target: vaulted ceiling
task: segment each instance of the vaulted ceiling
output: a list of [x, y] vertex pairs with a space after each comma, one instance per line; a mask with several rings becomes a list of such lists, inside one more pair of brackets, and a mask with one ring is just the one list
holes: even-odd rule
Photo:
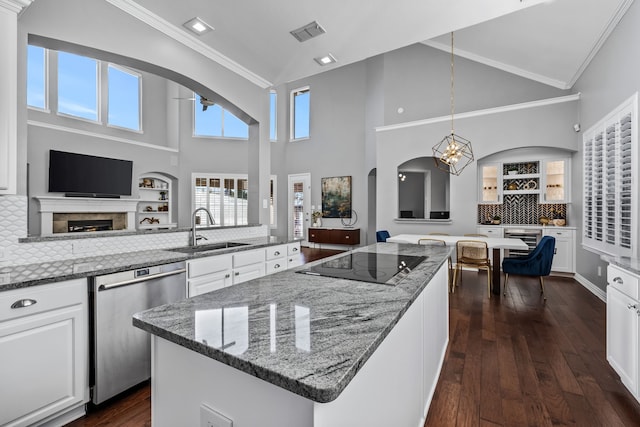
[[[232, 1], [172, 0], [105, 0], [135, 17], [231, 69], [258, 85], [265, 88], [309, 76], [419, 42], [441, 49], [450, 50], [449, 32], [455, 31], [455, 54], [562, 89], [571, 87], [628, 8], [633, 0], [352, 0], [325, 0], [317, 2], [294, 0], [236, 0]], [[327, 32], [304, 42], [297, 41], [289, 32], [307, 24], [316, 20]], [[215, 29], [200, 36], [194, 35], [182, 25], [196, 15]], [[320, 66], [313, 59], [331, 53], [338, 61], [334, 64]]]

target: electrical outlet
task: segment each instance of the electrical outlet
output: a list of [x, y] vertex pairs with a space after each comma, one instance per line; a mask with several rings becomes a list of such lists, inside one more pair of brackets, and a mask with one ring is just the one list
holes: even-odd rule
[[228, 418], [224, 416], [207, 405], [203, 403], [200, 407], [200, 427], [233, 427], [233, 422]]

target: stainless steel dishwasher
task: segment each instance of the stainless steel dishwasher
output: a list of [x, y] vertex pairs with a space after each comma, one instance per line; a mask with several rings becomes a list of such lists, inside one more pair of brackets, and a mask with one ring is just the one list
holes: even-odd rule
[[92, 329], [91, 340], [91, 396], [93, 404], [99, 404], [125, 390], [150, 378], [151, 355], [149, 334], [132, 326], [132, 315], [143, 310], [184, 299], [186, 294], [185, 262], [174, 263], [94, 277], [90, 289]]

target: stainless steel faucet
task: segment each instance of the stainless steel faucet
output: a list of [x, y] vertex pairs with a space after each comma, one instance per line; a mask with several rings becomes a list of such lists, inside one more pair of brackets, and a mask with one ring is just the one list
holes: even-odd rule
[[210, 221], [211, 225], [215, 224], [215, 220], [213, 219], [212, 215], [208, 209], [204, 207], [200, 207], [195, 209], [192, 215], [191, 221], [191, 225], [190, 246], [197, 246], [198, 237], [196, 234], [196, 223], [195, 219], [198, 212], [202, 210], [206, 212]]

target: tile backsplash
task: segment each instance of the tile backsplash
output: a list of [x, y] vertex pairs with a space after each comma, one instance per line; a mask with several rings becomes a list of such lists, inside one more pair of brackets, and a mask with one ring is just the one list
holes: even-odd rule
[[565, 219], [567, 214], [567, 204], [538, 204], [538, 195], [534, 194], [524, 194], [522, 195], [505, 195], [503, 204], [483, 204], [477, 206], [478, 223], [484, 223], [497, 215], [501, 217], [502, 224], [528, 224], [535, 225], [539, 224], [539, 218], [543, 216], [549, 218], [553, 218], [554, 213], [562, 214]]
[[[92, 256], [113, 254], [184, 246], [188, 245], [189, 231], [184, 230], [172, 232], [125, 235], [118, 235], [105, 237], [70, 239], [43, 239], [42, 241], [20, 242], [20, 239], [27, 237], [27, 209], [28, 201], [26, 196], [0, 196], [0, 267], [10, 265], [19, 265], [82, 258]], [[229, 240], [269, 236], [268, 226], [257, 225], [246, 227], [213, 229], [209, 230], [198, 230], [198, 234], [208, 238], [207, 243], [212, 243]]]

